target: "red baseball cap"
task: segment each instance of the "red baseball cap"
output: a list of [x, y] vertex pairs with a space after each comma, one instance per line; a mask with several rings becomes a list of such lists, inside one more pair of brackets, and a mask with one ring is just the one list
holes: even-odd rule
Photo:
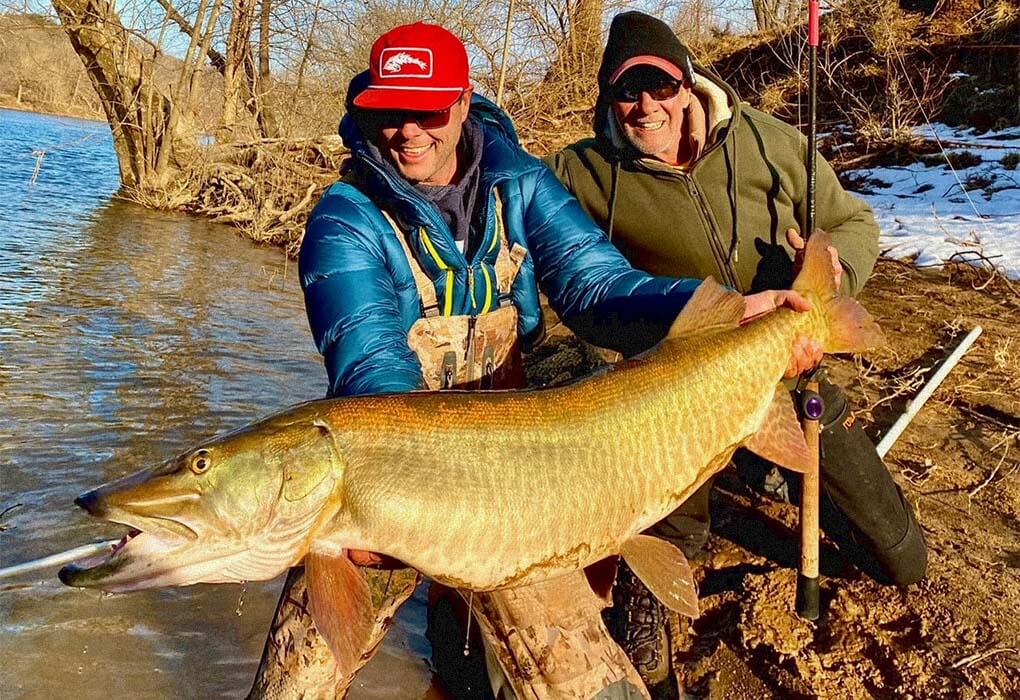
[[450, 108], [470, 85], [467, 54], [463, 44], [454, 34], [439, 26], [419, 22], [397, 27], [380, 36], [373, 44], [370, 61], [370, 82], [368, 87], [354, 98], [353, 103], [359, 108], [431, 111], [438, 111]]

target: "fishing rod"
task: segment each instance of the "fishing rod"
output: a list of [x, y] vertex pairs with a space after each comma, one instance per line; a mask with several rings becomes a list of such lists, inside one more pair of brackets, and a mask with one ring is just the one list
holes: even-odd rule
[[[795, 606], [798, 615], [808, 620], [817, 620], [820, 613], [819, 560], [820, 427], [819, 423], [824, 407], [815, 373], [808, 377], [806, 389], [801, 395], [801, 412], [805, 436], [812, 459], [813, 469], [803, 475], [801, 482], [800, 526], [801, 542], [800, 568], [797, 583]], [[814, 231], [816, 196], [816, 153], [815, 144], [817, 136], [816, 112], [817, 96], [817, 49], [819, 42], [819, 0], [808, 0], [809, 115], [806, 164], [807, 174], [807, 207], [803, 237], [806, 241]]]
[[883, 458], [926, 402], [981, 334], [983, 330], [981, 326], [977, 324], [943, 362], [914, 398], [908, 402], [906, 409], [892, 426], [876, 447], [877, 454]]

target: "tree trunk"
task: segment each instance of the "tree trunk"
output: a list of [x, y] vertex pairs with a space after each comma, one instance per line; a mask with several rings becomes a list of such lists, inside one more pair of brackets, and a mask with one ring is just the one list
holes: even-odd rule
[[252, 93], [244, 89], [248, 79], [246, 63], [251, 60], [251, 33], [254, 20], [255, 0], [233, 0], [230, 23], [227, 37], [225, 63], [223, 71], [224, 85], [224, 98], [222, 116], [222, 126], [229, 136], [236, 127], [239, 103], [245, 108]]
[[604, 10], [604, 0], [571, 0], [566, 9], [567, 34], [559, 48], [554, 62], [543, 81], [553, 97], [563, 106], [585, 103], [596, 84], [596, 75], [602, 52], [601, 22]]
[[254, 81], [256, 116], [262, 138], [274, 138], [280, 135], [280, 126], [274, 109], [270, 106], [268, 98], [272, 88], [270, 66], [270, 25], [272, 0], [261, 0], [261, 6], [259, 28], [259, 39], [258, 72], [257, 77]]
[[63, 27], [81, 60], [100, 98], [111, 129], [119, 166], [122, 187], [131, 190], [144, 190], [161, 186], [172, 167], [179, 167], [176, 155], [177, 132], [169, 127], [173, 102], [148, 79], [150, 59], [143, 54], [107, 0], [51, 0]]

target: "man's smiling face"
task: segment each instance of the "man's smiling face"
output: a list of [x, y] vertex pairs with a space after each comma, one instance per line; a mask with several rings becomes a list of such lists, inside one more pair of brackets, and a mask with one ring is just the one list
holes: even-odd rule
[[687, 86], [659, 69], [648, 65], [640, 65], [627, 70], [613, 86], [612, 110], [626, 140], [639, 152], [671, 164], [676, 164], [683, 129], [684, 111], [689, 104], [691, 93]]
[[379, 110], [378, 114], [366, 115], [374, 124], [375, 141], [381, 152], [394, 164], [401, 175], [411, 182], [432, 185], [447, 185], [453, 182], [457, 173], [457, 159], [456, 154], [464, 123], [468, 115], [472, 91], [468, 88], [449, 109], [439, 112], [424, 112]]

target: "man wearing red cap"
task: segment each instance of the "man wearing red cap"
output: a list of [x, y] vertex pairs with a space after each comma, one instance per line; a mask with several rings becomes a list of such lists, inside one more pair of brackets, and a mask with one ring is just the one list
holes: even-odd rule
[[[311, 330], [327, 367], [330, 396], [460, 388], [513, 388], [522, 386], [521, 351], [538, 342], [543, 332], [539, 285], [564, 323], [590, 342], [631, 354], [655, 343], [696, 288], [698, 281], [658, 277], [633, 269], [549, 170], [521, 148], [507, 116], [487, 99], [472, 93], [464, 45], [442, 27], [418, 23], [395, 28], [374, 42], [369, 70], [352, 79], [340, 132], [351, 153], [340, 180], [325, 193], [309, 219], [300, 254], [300, 273]], [[542, 683], [559, 697], [641, 698], [640, 678], [610, 638], [597, 614], [600, 607], [582, 573], [544, 586], [473, 596], [489, 629], [488, 640], [503, 667], [525, 652], [517, 671], [507, 674], [514, 693]], [[314, 633], [303, 606], [303, 576], [292, 572], [276, 616], [252, 697], [265, 697], [287, 686], [308, 694], [341, 692], [354, 673], [333, 674], [328, 651]], [[396, 587], [405, 598], [414, 587], [390, 586], [390, 571], [381, 576], [364, 570], [383, 602], [375, 601], [377, 622], [372, 639], [377, 642], [400, 600], [393, 600]], [[792, 292], [770, 292], [746, 298], [748, 316], [784, 303], [803, 309], [806, 303]], [[484, 672], [454, 690], [456, 697], [483, 697], [488, 685]], [[379, 557], [367, 552], [349, 553], [357, 564], [379, 563]], [[429, 635], [434, 640], [444, 618], [434, 616]], [[447, 598], [432, 596], [437, 609]], [[466, 625], [456, 625], [461, 643]], [[555, 678], [543, 673], [551, 662]]]
[[[740, 102], [732, 88], [704, 67], [694, 64], [687, 49], [665, 23], [640, 12], [626, 12], [614, 17], [598, 76], [600, 90], [594, 117], [595, 137], [575, 143], [546, 161], [634, 266], [653, 274], [716, 279], [745, 293], [788, 288], [793, 278], [806, 208], [805, 139], [797, 130]], [[823, 378], [820, 383], [824, 401], [821, 471], [824, 489], [823, 528], [831, 535], [842, 533], [841, 545], [861, 568], [882, 582], [905, 585], [918, 581], [926, 570], [926, 547], [917, 519], [860, 425], [855, 423], [843, 391]], [[870, 273], [877, 257], [878, 228], [867, 204], [843, 190], [830, 166], [818, 157], [817, 226], [833, 235], [832, 262], [844, 293], [857, 294]], [[635, 577], [623, 570], [614, 595], [612, 630], [649, 685], [665, 679], [668, 671], [664, 611]], [[709, 536], [708, 484], [652, 530], [694, 556]], [[737, 464], [751, 457], [740, 450]]]

